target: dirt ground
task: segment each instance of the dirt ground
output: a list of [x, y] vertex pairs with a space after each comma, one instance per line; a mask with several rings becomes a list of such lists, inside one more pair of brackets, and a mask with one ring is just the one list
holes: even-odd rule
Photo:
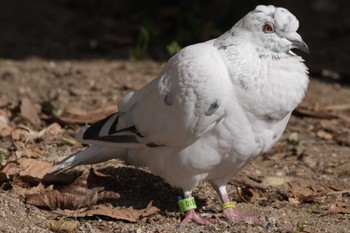
[[[272, 224], [272, 229], [266, 229], [255, 224], [240, 222], [233, 226], [223, 225], [209, 227], [190, 224], [184, 232], [349, 232], [350, 222], [350, 182], [349, 178], [350, 164], [349, 104], [350, 88], [336, 84], [328, 84], [311, 78], [310, 86], [305, 99], [300, 108], [292, 117], [283, 138], [271, 152], [251, 162], [238, 176], [233, 178], [228, 188], [230, 194], [238, 203], [238, 210], [244, 213], [259, 213], [267, 216]], [[110, 109], [126, 92], [139, 88], [156, 76], [163, 64], [148, 61], [138, 62], [97, 60], [83, 61], [51, 61], [31, 58], [23, 61], [5, 60], [0, 62], [1, 93], [0, 98], [0, 117], [12, 131], [21, 125], [38, 132], [55, 121], [60, 123], [63, 131], [62, 137], [71, 139], [83, 124], [74, 123], [74, 114], [83, 115], [97, 109], [103, 114], [103, 109]], [[140, 169], [124, 164], [120, 161], [113, 161], [92, 167], [117, 179], [121, 197], [117, 201], [109, 202], [112, 206], [140, 209], [145, 208], [150, 201], [160, 210], [157, 214], [142, 218], [135, 223], [100, 216], [80, 218], [70, 218], [58, 215], [25, 203], [25, 192], [19, 192], [14, 177], [0, 190], [0, 232], [174, 232], [182, 216], [178, 211], [175, 198], [182, 192], [171, 187], [145, 169]], [[56, 162], [73, 152], [81, 149], [81, 145], [65, 143], [60, 139], [25, 141], [27, 150], [15, 143], [14, 135], [2, 131], [0, 146], [3, 166], [20, 158], [27, 157], [42, 161]], [[213, 190], [206, 184], [202, 184], [193, 192], [199, 204], [199, 212], [218, 212], [219, 201]], [[26, 114], [24, 109], [28, 100], [35, 110], [33, 114], [38, 114], [40, 120], [36, 121]], [[71, 226], [52, 227], [55, 219]], [[29, 191], [35, 185], [29, 184], [24, 188]], [[51, 108], [47, 110], [48, 102]]]
[[[116, 160], [92, 166], [82, 166], [71, 172], [62, 180], [53, 182], [58, 190], [79, 176], [79, 171], [92, 167], [103, 174], [112, 176], [119, 197], [99, 204], [103, 206], [112, 207], [122, 212], [128, 210], [143, 210], [151, 202], [160, 210], [145, 217], [140, 217], [134, 222], [98, 215], [87, 217], [72, 217], [28, 203], [28, 195], [44, 193], [54, 187], [42, 185], [44, 172], [55, 163], [84, 147], [74, 141], [74, 136], [85, 123], [94, 122], [116, 109], [116, 103], [128, 92], [138, 89], [157, 76], [164, 63], [145, 60], [133, 63], [129, 58], [135, 49], [141, 15], [129, 14], [122, 17], [114, 12], [114, 6], [121, 10], [123, 1], [73, 1], [69, 0], [51, 1], [0, 1], [0, 27], [2, 31], [0, 41], [0, 232], [176, 232], [183, 215], [179, 213], [176, 201], [182, 190], [171, 187], [160, 178], [151, 174], [146, 168], [137, 168]], [[311, 49], [311, 55], [304, 55], [310, 70], [310, 84], [305, 100], [294, 113], [280, 142], [268, 153], [249, 163], [237, 177], [233, 177], [228, 187], [230, 196], [237, 202], [237, 210], [247, 214], [259, 214], [267, 216], [272, 226], [268, 229], [252, 223], [240, 222], [234, 225], [202, 226], [190, 224], [183, 232], [350, 232], [350, 120], [349, 53], [350, 25], [348, 1], [342, 0], [333, 1], [323, 0], [304, 1], [286, 0], [282, 4], [298, 16], [300, 23], [300, 33]], [[219, 200], [210, 186], [204, 183], [194, 190], [199, 213], [219, 213]], [[163, 13], [157, 21], [167, 24], [163, 19], [172, 8], [157, 9]], [[275, 1], [275, 5], [281, 5], [281, 1]], [[49, 205], [54, 204], [46, 200]]]

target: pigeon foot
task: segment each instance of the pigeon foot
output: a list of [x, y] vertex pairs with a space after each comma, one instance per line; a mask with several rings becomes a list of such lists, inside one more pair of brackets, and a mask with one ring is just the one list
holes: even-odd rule
[[226, 219], [229, 223], [234, 224], [239, 221], [243, 221], [252, 223], [256, 223], [265, 227], [269, 227], [270, 223], [266, 217], [267, 216], [259, 215], [245, 215], [241, 214], [236, 210], [233, 208], [226, 208], [228, 209], [223, 210], [223, 212], [217, 215], [216, 216], [219, 217], [218, 215], [220, 215]]
[[179, 228], [182, 229], [186, 226], [191, 222], [201, 225], [210, 225], [221, 224], [226, 223], [218, 219], [214, 219], [199, 217], [201, 216], [197, 215], [194, 209], [192, 209], [188, 211], [187, 210], [186, 215], [182, 222], [180, 223]]

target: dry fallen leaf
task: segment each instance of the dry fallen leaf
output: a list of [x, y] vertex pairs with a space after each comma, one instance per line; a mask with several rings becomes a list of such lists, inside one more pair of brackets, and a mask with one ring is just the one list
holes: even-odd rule
[[72, 233], [76, 232], [79, 225], [79, 222], [77, 221], [68, 221], [61, 219], [59, 220], [49, 220], [47, 224], [49, 229], [54, 232], [59, 232]]
[[0, 137], [6, 137], [11, 135], [12, 128], [11, 128], [9, 124], [9, 120], [6, 112], [0, 109]]
[[38, 112], [33, 104], [29, 99], [25, 97], [21, 101], [20, 110], [20, 114], [23, 118], [27, 120], [35, 126], [37, 127], [40, 126], [41, 122]]
[[139, 218], [144, 217], [146, 217], [154, 214], [158, 212], [159, 210], [158, 208], [153, 206], [151, 201], [145, 209], [137, 210], [138, 209], [126, 208], [114, 208], [106, 206], [99, 205], [92, 209], [86, 210], [86, 209], [74, 211], [75, 210], [56, 210], [52, 212], [57, 213], [63, 215], [67, 217], [82, 217], [101, 216], [105, 216], [116, 219], [129, 221], [130, 222], [136, 222]]
[[87, 111], [80, 109], [75, 108], [67, 109], [64, 116], [61, 116], [57, 117], [59, 121], [66, 123], [75, 124], [82, 124], [93, 123], [117, 111], [117, 106], [113, 105], [114, 106], [108, 106], [103, 108], [90, 111]]
[[38, 132], [37, 137], [38, 137], [45, 141], [52, 141], [57, 140], [61, 138], [65, 130], [58, 124], [56, 123], [54, 123], [52, 124]]
[[0, 185], [5, 182], [9, 180], [9, 179], [8, 175], [4, 172], [0, 171]]
[[332, 140], [333, 138], [332, 134], [329, 133], [323, 130], [319, 130], [318, 132], [317, 130], [316, 136], [322, 139], [324, 139], [328, 141]]
[[350, 162], [347, 162], [343, 164], [336, 167], [335, 169], [335, 173], [340, 177], [349, 177], [350, 175]]
[[38, 184], [42, 179], [47, 172], [51, 169], [52, 165], [46, 162], [28, 158], [23, 158], [7, 163], [6, 166], [1, 169], [0, 174], [0, 184], [7, 182], [11, 182], [11, 186], [15, 189], [13, 191], [19, 194], [23, 194], [25, 191], [22, 190], [18, 191], [17, 187], [25, 187], [25, 188], [29, 187], [33, 184]]
[[52, 167], [50, 163], [34, 159], [28, 158], [22, 158], [16, 161], [19, 165], [20, 170], [19, 175], [22, 179], [32, 183], [33, 182], [39, 182]]
[[350, 103], [345, 103], [343, 104], [330, 105], [323, 108], [326, 110], [331, 111], [346, 111], [350, 110]]
[[98, 206], [96, 209], [88, 211], [88, 216], [97, 215], [101, 215], [109, 217], [116, 219], [126, 220], [132, 222], [136, 222], [140, 217], [144, 217], [149, 216], [158, 212], [160, 210], [152, 205], [152, 202], [148, 204], [148, 205], [145, 209], [137, 210], [129, 208], [125, 209], [117, 209], [105, 206]]
[[34, 142], [37, 140], [42, 140], [46, 142], [49, 141], [60, 140], [65, 130], [61, 128], [61, 126], [56, 123], [54, 123], [39, 131], [35, 131], [27, 127], [23, 126], [16, 127], [11, 133], [11, 136], [14, 144], [19, 151], [29, 157], [37, 158], [42, 156], [45, 153]]
[[45, 141], [52, 141], [57, 140], [61, 138], [64, 132], [64, 128], [63, 130], [60, 125], [56, 123], [54, 123], [39, 131], [35, 131], [27, 127], [22, 126], [18, 127], [12, 131], [12, 139], [17, 142], [20, 141], [27, 145], [28, 142], [32, 142], [39, 139]]
[[1, 170], [1, 173], [5, 174], [8, 178], [12, 177], [17, 174], [21, 171], [21, 167], [20, 169], [19, 166], [17, 162], [11, 162], [7, 163]]
[[326, 111], [326, 110], [321, 108], [319, 109], [311, 109], [307, 107], [303, 106], [299, 106], [294, 110], [294, 114], [300, 115], [303, 116], [311, 117], [319, 119], [338, 119], [342, 121], [344, 123], [349, 126], [350, 124], [350, 117], [346, 114], [339, 112], [332, 112]]
[[76, 209], [92, 205], [102, 201], [119, 199], [120, 195], [115, 191], [117, 190], [116, 186], [117, 182], [113, 177], [104, 175], [100, 173], [96, 172], [92, 169], [88, 172], [86, 171], [71, 184], [64, 188], [60, 190], [53, 190], [46, 192], [38, 194], [34, 194], [26, 195], [26, 203], [52, 210], [59, 209]]
[[19, 195], [24, 196], [28, 194], [42, 193], [43, 192], [46, 190], [47, 190], [43, 184], [41, 183], [34, 187], [22, 187], [27, 185], [24, 182], [20, 183], [21, 181], [20, 179], [15, 177], [12, 183], [12, 187], [11, 192]]
[[335, 141], [341, 145], [347, 146], [350, 147], [350, 133], [346, 132], [339, 134], [334, 138]]
[[283, 176], [265, 176], [262, 181], [262, 185], [265, 187], [273, 186], [277, 186], [282, 185], [286, 183], [291, 181], [292, 179], [291, 177]]
[[337, 201], [333, 203], [332, 203], [329, 209], [330, 212], [337, 213], [342, 213], [346, 214], [345, 213], [349, 214], [350, 212], [350, 204], [349, 202]]
[[237, 190], [239, 191], [237, 192], [240, 198], [244, 201], [249, 203], [253, 203], [257, 201], [258, 197], [258, 194], [256, 190], [252, 187], [245, 187]]
[[291, 203], [296, 204], [303, 203], [301, 202], [308, 201], [314, 201], [315, 197], [314, 198], [315, 192], [311, 187], [304, 187], [295, 182], [290, 182], [289, 184], [288, 182], [289, 190], [289, 199]]

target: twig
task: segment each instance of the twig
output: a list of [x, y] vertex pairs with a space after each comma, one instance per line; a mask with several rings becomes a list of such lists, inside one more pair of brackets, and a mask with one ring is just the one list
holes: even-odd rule
[[324, 107], [325, 110], [330, 111], [345, 111], [350, 110], [350, 103], [345, 103], [347, 104], [341, 104], [331, 105]]

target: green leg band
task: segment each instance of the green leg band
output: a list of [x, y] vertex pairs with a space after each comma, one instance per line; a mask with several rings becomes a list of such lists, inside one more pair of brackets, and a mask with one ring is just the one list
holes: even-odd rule
[[178, 201], [178, 205], [180, 210], [180, 212], [187, 212], [188, 210], [195, 209], [197, 208], [196, 203], [194, 197], [190, 197], [188, 198], [182, 199]]

